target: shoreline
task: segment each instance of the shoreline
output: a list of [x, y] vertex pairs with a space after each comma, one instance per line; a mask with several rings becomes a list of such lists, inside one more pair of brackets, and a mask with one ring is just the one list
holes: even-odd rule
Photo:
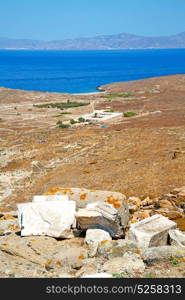
[[134, 79], [136, 80], [119, 81], [111, 82], [98, 86], [94, 89], [98, 90], [94, 92], [70, 93], [65, 92], [49, 91], [30, 90], [27, 90], [19, 88], [13, 88], [2, 86], [0, 84], [0, 91], [4, 89], [9, 90], [15, 91], [19, 91], [31, 93], [38, 93], [55, 94], [59, 94], [73, 96], [80, 96], [104, 94], [109, 90], [104, 88], [107, 87], [120, 84], [127, 84], [127, 83], [131, 84], [136, 83], [147, 80], [152, 80], [164, 78], [176, 76], [181, 76], [185, 75], [185, 73], [178, 73], [176, 74], [171, 74], [159, 76], [153, 76], [146, 78]]

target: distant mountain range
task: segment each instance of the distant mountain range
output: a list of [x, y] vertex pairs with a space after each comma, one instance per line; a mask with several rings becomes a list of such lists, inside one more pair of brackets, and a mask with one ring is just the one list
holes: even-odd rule
[[42, 50], [98, 50], [110, 50], [133, 49], [148, 49], [181, 48], [185, 48], [185, 32], [178, 34], [169, 36], [153, 37], [147, 37], [130, 34], [125, 33], [110, 35], [105, 35], [87, 38], [82, 38], [61, 40], [45, 41], [24, 39], [20, 39], [0, 38], [0, 49], [19, 49]]

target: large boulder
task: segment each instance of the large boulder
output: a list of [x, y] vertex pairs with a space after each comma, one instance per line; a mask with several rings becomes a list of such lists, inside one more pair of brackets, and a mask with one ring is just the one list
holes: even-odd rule
[[45, 193], [46, 196], [51, 195], [67, 195], [71, 201], [75, 201], [77, 209], [81, 208], [85, 208], [89, 203], [97, 202], [101, 202], [111, 204], [118, 212], [120, 217], [121, 225], [124, 229], [127, 226], [129, 218], [129, 213], [128, 206], [126, 198], [126, 196], [121, 193], [117, 192], [107, 191], [95, 190], [91, 190], [83, 188], [69, 188], [55, 187], [50, 189], [47, 193]]
[[88, 207], [81, 209], [80, 208], [76, 214], [77, 225], [80, 229], [84, 231], [88, 229], [102, 229], [106, 231], [113, 237], [118, 237], [123, 235], [123, 229], [121, 223], [121, 218], [117, 209], [114, 208], [112, 204], [99, 202], [95, 202], [97, 203], [92, 203], [86, 206]]
[[155, 246], [167, 245], [168, 235], [168, 233], [170, 229], [174, 229], [177, 227], [176, 223], [161, 215], [157, 214], [140, 221], [136, 223], [132, 224], [129, 230], [127, 238], [132, 241], [140, 248], [154, 247]]
[[76, 203], [73, 201], [68, 201], [62, 200], [64, 201], [49, 201], [41, 202], [43, 201], [20, 204], [18, 204], [18, 218], [22, 236], [37, 235], [46, 235], [58, 238], [69, 238], [73, 237], [71, 230], [72, 224], [74, 223], [75, 215]]

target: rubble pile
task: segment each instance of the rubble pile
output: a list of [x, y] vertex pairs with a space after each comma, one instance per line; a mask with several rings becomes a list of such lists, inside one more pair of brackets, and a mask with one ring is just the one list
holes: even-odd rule
[[[171, 211], [177, 209], [184, 214], [185, 186], [153, 200], [149, 198], [141, 199], [137, 197], [131, 197], [127, 200], [125, 195], [117, 192], [89, 190], [78, 188], [53, 188], [44, 195], [34, 196], [32, 202], [17, 204], [18, 212], [0, 213], [0, 257], [1, 261], [0, 274], [3, 277], [91, 277], [111, 277], [115, 274], [140, 275], [145, 271], [148, 261], [164, 261], [172, 258], [185, 259], [185, 234], [178, 229], [176, 221], [165, 216], [164, 209]], [[149, 214], [142, 217], [141, 212], [150, 210]], [[11, 259], [7, 259], [11, 255]]]

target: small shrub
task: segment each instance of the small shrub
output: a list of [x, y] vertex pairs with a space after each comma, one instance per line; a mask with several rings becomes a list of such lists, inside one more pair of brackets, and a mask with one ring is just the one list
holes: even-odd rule
[[123, 113], [123, 117], [131, 117], [137, 115], [135, 112], [125, 112], [127, 113]]
[[112, 94], [104, 95], [103, 97], [108, 99], [112, 98], [116, 98], [121, 97], [126, 98], [132, 96], [128, 93], [123, 93], [121, 94]]
[[81, 117], [77, 119], [80, 121], [78, 122], [82, 123], [86, 121], [83, 117]]
[[71, 126], [67, 124], [63, 124], [62, 121], [58, 121], [57, 124], [57, 128], [60, 128], [65, 129], [70, 127]]
[[78, 123], [78, 122], [73, 119], [71, 119], [70, 121], [70, 125], [71, 123], [72, 125]]
[[60, 103], [53, 103], [39, 104], [35, 104], [32, 106], [39, 108], [57, 108], [61, 110], [74, 107], [84, 106], [89, 105], [89, 103], [79, 102], [62, 102]]
[[111, 113], [115, 111], [111, 109], [110, 110], [106, 110], [103, 112], [106, 112]]
[[116, 274], [112, 274], [113, 278], [126, 278], [127, 276], [127, 274], [125, 273], [119, 273], [121, 274], [114, 273]]
[[153, 272], [149, 272], [145, 274], [144, 277], [147, 278], [153, 278], [154, 277], [154, 273]]
[[65, 124], [62, 124], [58, 125], [58, 128], [67, 129], [65, 128], [70, 128], [70, 125]]
[[180, 263], [180, 259], [178, 258], [173, 258], [171, 261], [172, 266], [173, 265], [176, 265]]

